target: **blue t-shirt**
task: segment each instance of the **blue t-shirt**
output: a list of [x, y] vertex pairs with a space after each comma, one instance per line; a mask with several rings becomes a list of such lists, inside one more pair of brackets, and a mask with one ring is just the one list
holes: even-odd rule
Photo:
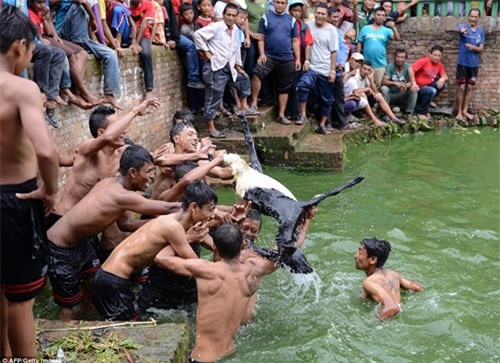
[[292, 40], [293, 37], [299, 37], [295, 20], [291, 15], [284, 13], [280, 15], [277, 14], [272, 11], [269, 11], [261, 17], [259, 24], [259, 33], [266, 35], [265, 36], [265, 52], [266, 56], [280, 60], [285, 61], [293, 59]]
[[63, 22], [70, 7], [73, 3], [73, 0], [60, 0], [60, 4], [57, 8], [56, 14], [54, 20], [55, 28], [57, 33], [59, 33]]
[[463, 35], [459, 33], [459, 49], [457, 61], [458, 65], [469, 67], [479, 67], [479, 54], [473, 50], [469, 50], [466, 48], [466, 44], [471, 44], [475, 46], [479, 46], [484, 43], [485, 37], [483, 29], [477, 26], [474, 32], [468, 24], [461, 24], [458, 26], [458, 30], [465, 28], [467, 29], [467, 33]]
[[385, 67], [387, 64], [387, 59], [386, 52], [387, 42], [393, 34], [393, 30], [387, 27], [383, 26], [379, 30], [374, 30], [370, 24], [362, 28], [357, 41], [364, 43], [362, 45], [362, 52], [365, 60], [371, 61], [373, 67], [376, 68]]
[[121, 39], [122, 44], [131, 44], [130, 33], [130, 25], [127, 18], [131, 15], [130, 10], [124, 5], [119, 3], [114, 6], [112, 11], [111, 18], [107, 20], [110, 21], [110, 28], [113, 32], [117, 32], [123, 35]]

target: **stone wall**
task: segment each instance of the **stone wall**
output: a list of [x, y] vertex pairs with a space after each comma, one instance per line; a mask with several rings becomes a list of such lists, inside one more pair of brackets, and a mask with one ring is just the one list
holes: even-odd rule
[[[153, 53], [154, 64], [155, 86], [154, 93], [161, 103], [160, 109], [142, 117], [138, 116], [132, 122], [127, 132], [129, 138], [151, 150], [165, 142], [168, 135], [171, 117], [175, 111], [185, 106], [186, 102], [185, 90], [181, 85], [185, 83], [182, 62], [175, 51], [165, 50], [160, 47], [156, 47]], [[70, 106], [58, 108], [61, 122], [60, 128], [51, 130], [56, 143], [62, 152], [78, 145], [91, 136], [88, 125], [88, 120], [91, 110], [84, 111], [70, 104]], [[133, 55], [130, 50], [126, 50], [125, 56], [119, 60], [120, 71], [121, 96], [117, 99], [124, 109], [121, 113], [125, 112], [142, 100], [144, 93], [143, 73], [139, 63], [139, 57]], [[102, 96], [102, 64], [93, 59], [88, 62], [85, 79], [88, 89], [97, 96]]]
[[[393, 61], [393, 55], [396, 48], [405, 48], [409, 53], [409, 63], [421, 57], [428, 55], [430, 47], [434, 44], [439, 44], [444, 47], [443, 62], [450, 80], [448, 84], [448, 90], [440, 95], [438, 105], [454, 107], [456, 98], [456, 85], [455, 80], [458, 49], [458, 39], [457, 28], [459, 23], [466, 22], [466, 18], [444, 17], [420, 17], [418, 18], [410, 18], [398, 26], [401, 37], [401, 41], [390, 42], [387, 50], [389, 61]], [[499, 18], [491, 17], [481, 17], [479, 24], [485, 32], [485, 50], [480, 56], [480, 67], [476, 89], [471, 102], [471, 107], [475, 110], [500, 109], [500, 46], [498, 36], [500, 32], [500, 23]]]

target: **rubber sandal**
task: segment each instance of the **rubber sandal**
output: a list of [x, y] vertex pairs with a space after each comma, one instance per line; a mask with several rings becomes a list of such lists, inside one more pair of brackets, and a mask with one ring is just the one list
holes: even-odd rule
[[220, 131], [218, 130], [213, 131], [215, 132], [210, 132], [210, 137], [217, 139], [227, 138], [225, 137], [227, 136]]

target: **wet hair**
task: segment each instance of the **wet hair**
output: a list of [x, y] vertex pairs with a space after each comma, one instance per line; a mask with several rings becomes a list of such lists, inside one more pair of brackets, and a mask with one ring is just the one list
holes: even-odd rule
[[199, 181], [195, 181], [188, 185], [184, 192], [184, 196], [182, 202], [182, 208], [184, 211], [188, 209], [189, 205], [194, 202], [201, 207], [212, 203], [217, 205], [218, 199], [216, 194], [212, 188], [206, 183], [198, 180]]
[[481, 16], [481, 13], [479, 8], [474, 8], [470, 9], [470, 10], [468, 14], [470, 16], [472, 11], [476, 11], [477, 12], [479, 17]]
[[437, 51], [441, 51], [439, 52], [443, 53], [443, 47], [440, 45], [436, 44], [432, 46], [430, 50], [430, 53], [432, 53], [437, 50]]
[[257, 211], [253, 209], [250, 209], [247, 213], [245, 219], [248, 219], [253, 220], [259, 223], [259, 226], [263, 225], [262, 224], [262, 218], [261, 214]]
[[180, 7], [179, 8], [179, 14], [182, 16], [183, 13], [189, 10], [193, 10], [193, 5], [190, 3], [182, 3]]
[[126, 175], [129, 169], [133, 168], [138, 171], [140, 170], [142, 166], [146, 163], [153, 163], [153, 157], [146, 149], [139, 145], [132, 145], [127, 147], [124, 151], [120, 159], [119, 171], [122, 176]]
[[235, 257], [240, 253], [243, 240], [242, 234], [239, 229], [235, 226], [231, 224], [223, 224], [215, 230], [213, 236], [213, 240], [218, 252], [221, 257], [231, 259]]
[[187, 109], [181, 109], [177, 111], [176, 112], [172, 118], [172, 124], [178, 123], [181, 122], [190, 122], [194, 124], [195, 119], [194, 115], [191, 110]]
[[373, 67], [371, 62], [367, 60], [363, 60], [362, 65], [366, 65], [372, 67]]
[[187, 161], [177, 165], [174, 172], [174, 178], [176, 182], [179, 182], [187, 173], [196, 168], [200, 165], [199, 164], [193, 161]]
[[374, 237], [372, 238], [364, 238], [361, 243], [365, 248], [367, 252], [368, 257], [377, 257], [376, 267], [383, 267], [388, 258], [391, 251], [391, 246], [389, 242], [385, 240], [379, 240]]
[[226, 3], [228, 4], [224, 7], [223, 14], [223, 15], [227, 13], [227, 10], [232, 9], [236, 10], [237, 12], [238, 10], [238, 5], [231, 3]]
[[27, 48], [32, 43], [33, 43], [38, 34], [38, 31], [36, 27], [23, 12], [12, 6], [5, 6], [0, 11], [0, 54], [6, 54], [9, 50], [14, 42], [25, 39]]
[[407, 58], [408, 54], [406, 50], [402, 48], [397, 48], [399, 49], [396, 49], [395, 53], [395, 57], [398, 54], [402, 54], [403, 52], [406, 56]]
[[109, 122], [107, 118], [108, 116], [116, 113], [116, 111], [113, 107], [105, 105], [100, 105], [93, 110], [90, 115], [89, 120], [89, 125], [90, 131], [93, 137], [96, 138], [98, 129], [102, 128], [105, 129], [107, 128]]
[[327, 11], [328, 16], [331, 16], [332, 14], [340, 12], [340, 9], [337, 7], [332, 6], [328, 8], [328, 13]]
[[184, 129], [187, 128], [194, 128], [194, 125], [190, 122], [186, 122], [182, 121], [184, 122], [180, 122], [173, 124], [169, 134], [170, 141], [173, 143], [174, 143], [174, 137], [181, 134]]

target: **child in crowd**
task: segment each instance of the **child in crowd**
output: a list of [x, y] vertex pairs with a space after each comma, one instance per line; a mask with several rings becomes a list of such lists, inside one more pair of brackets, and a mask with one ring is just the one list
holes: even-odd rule
[[348, 46], [349, 50], [349, 57], [354, 53], [356, 52], [356, 46], [354, 42], [356, 38], [356, 29], [353, 27], [347, 30], [344, 35], [343, 39], [344, 43]]
[[182, 21], [182, 25], [180, 27], [180, 33], [188, 38], [188, 39], [193, 40], [193, 34], [195, 30], [194, 17], [194, 12], [192, 4], [188, 3], [183, 3], [179, 9], [179, 16]]
[[[301, 66], [303, 67], [305, 62], [306, 54], [310, 54], [310, 48], [313, 43], [313, 38], [310, 30], [307, 24], [302, 19], [302, 13], [304, 5], [303, 0], [290, 0], [289, 5], [289, 14], [291, 15], [296, 19], [297, 29], [299, 35], [298, 39], [300, 50]], [[299, 117], [299, 104], [297, 96], [297, 84], [301, 76], [302, 72], [298, 70], [295, 74], [292, 86], [290, 90], [288, 101], [285, 113], [289, 118], [296, 119]]]
[[137, 30], [136, 40], [141, 49], [139, 54], [143, 70], [144, 71], [145, 99], [148, 99], [154, 97], [152, 92], [154, 87], [154, 82], [153, 65], [151, 51], [151, 26], [154, 20], [154, 13], [153, 4], [148, 0], [130, 0], [130, 12], [133, 19], [134, 19]]
[[215, 21], [215, 12], [214, 12], [211, 0], [200, 0], [198, 3], [198, 7], [200, 14], [200, 15], [196, 18], [195, 23], [200, 26], [195, 28], [197, 29], [202, 28]]
[[174, 41], [167, 41], [165, 33], [165, 20], [168, 19], [168, 14], [162, 0], [153, 0], [154, 16], [154, 21], [152, 29], [152, 43], [155, 45], [159, 45], [163, 46], [167, 49], [174, 49], [176, 45]]
[[107, 23], [114, 38], [117, 45], [116, 49], [119, 57], [124, 57], [123, 48], [130, 47], [136, 55], [141, 51], [136, 41], [136, 33], [137, 31], [134, 19], [131, 17], [131, 13], [127, 6], [116, 0], [105, 0], [106, 10], [106, 15]]

